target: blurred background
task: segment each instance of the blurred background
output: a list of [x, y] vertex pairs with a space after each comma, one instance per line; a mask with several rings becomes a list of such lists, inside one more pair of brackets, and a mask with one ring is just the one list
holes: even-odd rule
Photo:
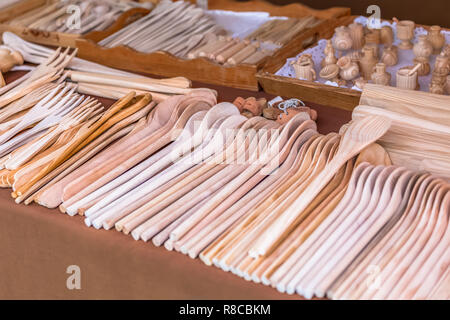
[[362, 15], [367, 16], [366, 11], [367, 7], [374, 4], [381, 7], [381, 19], [391, 19], [396, 16], [399, 20], [406, 19], [412, 20], [419, 24], [434, 25], [436, 24], [445, 27], [450, 28], [450, 0], [300, 0], [267, 0], [268, 1], [280, 5], [298, 2], [302, 3], [316, 9], [325, 9], [334, 6], [338, 6], [351, 7], [353, 15]]

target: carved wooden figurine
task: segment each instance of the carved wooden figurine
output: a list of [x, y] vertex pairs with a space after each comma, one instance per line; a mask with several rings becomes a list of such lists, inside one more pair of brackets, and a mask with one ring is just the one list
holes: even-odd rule
[[439, 85], [440, 86], [445, 87], [448, 73], [446, 69], [439, 69], [439, 68], [433, 70], [432, 77], [430, 84], [433, 82]]
[[432, 79], [429, 87], [429, 91], [430, 93], [439, 94], [444, 94], [445, 88], [444, 84], [439, 81], [434, 81], [436, 80]]
[[417, 43], [413, 46], [413, 51], [416, 57], [414, 60], [415, 65], [416, 64], [421, 63], [421, 67], [418, 71], [418, 75], [421, 76], [429, 74], [430, 70], [429, 58], [433, 52], [433, 48], [431, 44], [427, 39], [427, 35], [420, 35], [419, 34]]
[[436, 71], [440, 73], [447, 74], [450, 72], [450, 58], [443, 53], [445, 52], [441, 52], [436, 58], [435, 64], [434, 67], [434, 71]]
[[337, 60], [335, 56], [335, 49], [333, 48], [331, 40], [327, 40], [327, 42], [326, 46], [324, 50], [325, 58], [322, 60], [321, 65], [322, 68], [330, 64], [334, 64], [338, 61]]

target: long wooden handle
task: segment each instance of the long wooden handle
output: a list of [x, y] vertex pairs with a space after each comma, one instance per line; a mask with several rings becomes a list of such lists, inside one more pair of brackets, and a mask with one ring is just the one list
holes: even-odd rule
[[124, 76], [114, 75], [110, 75], [95, 73], [75, 71], [71, 71], [69, 74], [71, 80], [78, 82], [88, 82], [102, 84], [111, 84], [110, 81], [114, 81], [118, 83], [122, 82], [124, 84], [114, 84], [123, 87], [128, 87], [132, 89], [133, 83], [144, 85], [161, 85], [174, 87], [181, 88], [189, 88], [193, 85], [190, 80], [184, 77], [178, 77], [162, 79], [143, 78], [141, 77], [132, 78]]
[[135, 91], [139, 95], [147, 94], [150, 93], [152, 97], [152, 101], [159, 103], [165, 100], [171, 96], [171, 95], [153, 92], [140, 90], [133, 90], [128, 88], [105, 85], [87, 83], [83, 83], [79, 82], [77, 92], [84, 94], [93, 95], [106, 98], [117, 100], [121, 98], [127, 94], [131, 91]]
[[66, 160], [68, 156], [72, 155], [74, 150], [79, 150], [78, 146], [82, 145], [84, 146], [83, 142], [109, 119], [115, 114], [130, 103], [135, 96], [135, 92], [130, 92], [129, 94], [118, 101], [106, 112], [103, 115], [103, 116], [90, 127], [80, 129], [82, 131], [81, 135], [77, 138], [60, 154], [50, 163], [46, 166], [36, 175], [28, 182], [18, 190], [16, 190], [17, 196], [21, 196], [37, 182], [46, 175], [53, 170], [59, 166], [62, 162]]
[[272, 51], [262, 50], [261, 51], [257, 51], [255, 52], [244, 60], [242, 63], [247, 64], [257, 64], [263, 59], [268, 56], [272, 54]]
[[227, 60], [227, 64], [228, 63], [232, 65], [236, 65], [238, 64], [253, 54], [257, 49], [259, 45], [258, 43], [254, 44], [250, 44], [235, 54]]
[[246, 47], [247, 44], [248, 46], [248, 42], [240, 41], [226, 50], [217, 55], [217, 61], [221, 63], [225, 63], [228, 59], [238, 52]]
[[300, 198], [293, 202], [289, 208], [281, 214], [281, 216], [266, 230], [265, 234], [271, 237], [261, 237], [250, 251], [250, 255], [254, 257], [266, 254], [271, 247], [279, 238], [288, 227], [295, 219], [298, 216], [291, 211], [295, 210], [296, 213], [301, 213], [314, 199], [329, 182], [338, 171], [342, 165], [346, 163], [346, 157], [341, 157], [338, 153], [314, 179], [310, 185], [305, 189]]
[[114, 113], [112, 116], [90, 133], [87, 139], [83, 140], [81, 144], [78, 145], [76, 149], [72, 151], [69, 157], [73, 156], [76, 153], [105, 131], [116, 123], [122, 120], [138, 111], [149, 104], [151, 101], [151, 94], [146, 94], [141, 96], [136, 97], [137, 101], [129, 101], [134, 104], [119, 112]]
[[[134, 79], [120, 76], [106, 75], [102, 75], [93, 73], [79, 72], [71, 72], [69, 75], [70, 79], [74, 81], [85, 82], [89, 83], [111, 85], [121, 87], [125, 87], [133, 89], [152, 91], [164, 93], [175, 94], [186, 94], [191, 92], [191, 89], [185, 88], [180, 87], [170, 86], [166, 84], [162, 84], [144, 79], [144, 80], [137, 78]], [[179, 80], [175, 80], [174, 82], [179, 83]]]

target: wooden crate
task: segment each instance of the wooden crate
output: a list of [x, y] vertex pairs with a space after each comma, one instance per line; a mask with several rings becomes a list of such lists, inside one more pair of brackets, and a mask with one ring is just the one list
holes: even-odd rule
[[[100, 32], [94, 32], [77, 41], [78, 57], [120, 69], [168, 77], [185, 76], [195, 81], [257, 91], [259, 88], [256, 76], [257, 71], [261, 69], [267, 58], [255, 65], [224, 66], [205, 58], [187, 59], [182, 59], [165, 52], [142, 53], [125, 46], [106, 48], [100, 46], [96, 43], [127, 25], [139, 15], [143, 15], [148, 11], [140, 9], [133, 9], [123, 15], [110, 29]], [[324, 20], [319, 26], [326, 23], [325, 19], [331, 19], [351, 14], [349, 8], [332, 8], [325, 10], [314, 10], [298, 3], [285, 6], [277, 6], [261, 0], [254, 0], [247, 2], [238, 2], [227, 0], [209, 1], [209, 9], [215, 9], [241, 11], [265, 11], [274, 16], [303, 17], [311, 15]], [[303, 42], [305, 46], [313, 41], [312, 34], [308, 32], [306, 36], [302, 33], [295, 38], [296, 43]], [[316, 30], [316, 27], [310, 30]]]
[[11, 18], [25, 13], [47, 3], [52, 3], [60, 0], [24, 0], [12, 6], [0, 11], [0, 34], [6, 31], [12, 32], [18, 35], [25, 40], [41, 44], [53, 46], [74, 47], [76, 46], [76, 41], [84, 37], [84, 35], [56, 32], [51, 32], [35, 29], [8, 25], [5, 22]]
[[[288, 97], [294, 97], [306, 101], [352, 111], [359, 103], [361, 92], [347, 88], [335, 87], [316, 82], [275, 75], [276, 72], [286, 63], [286, 59], [296, 56], [306, 48], [300, 43], [291, 42], [288, 46], [278, 51], [274, 56], [270, 57], [262, 69], [257, 74], [257, 78], [264, 91], [268, 93]], [[336, 27], [349, 25], [358, 16], [346, 16], [331, 20], [326, 24], [318, 27], [323, 29], [318, 32], [323, 36], [319, 39], [331, 39], [334, 33]], [[416, 27], [420, 26], [426, 29], [430, 26], [416, 25]]]

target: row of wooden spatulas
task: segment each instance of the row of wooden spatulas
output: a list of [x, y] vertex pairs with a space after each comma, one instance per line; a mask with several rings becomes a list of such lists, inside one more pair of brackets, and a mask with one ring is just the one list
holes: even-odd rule
[[12, 26], [39, 30], [51, 32], [57, 32], [79, 34], [85, 34], [91, 31], [98, 31], [105, 30], [114, 23], [121, 14], [133, 8], [151, 8], [152, 4], [148, 2], [146, 3], [139, 3], [134, 1], [120, 0], [54, 0], [52, 1], [44, 1], [43, 4], [16, 16], [11, 17], [5, 22]]
[[176, 1], [164, 0], [159, 2], [153, 10], [148, 14], [100, 41], [99, 45], [110, 48], [122, 45], [127, 46], [141, 52], [149, 53], [161, 50], [180, 57], [185, 57], [187, 53], [204, 41], [204, 38], [210, 35], [224, 35], [228, 33], [220, 26], [216, 22], [213, 18], [209, 16], [205, 10], [187, 1]]
[[[147, 105], [154, 96], [154, 101], [161, 101], [172, 95], [190, 92], [190, 80], [183, 78], [161, 79], [157, 80], [143, 77], [129, 77], [113, 70], [97, 68], [101, 71], [109, 71], [110, 74], [82, 72], [64, 69], [73, 61], [76, 50], [70, 53], [68, 49], [63, 52], [59, 49], [49, 52], [49, 57], [31, 71], [0, 89], [0, 118], [2, 122], [0, 130], [2, 168], [15, 171], [3, 176], [2, 184], [17, 186], [17, 202], [21, 201], [50, 180], [49, 173], [54, 176], [61, 164], [68, 165], [67, 159], [76, 154], [87, 145], [96, 147], [89, 142], [96, 140], [97, 136], [107, 137], [103, 133], [107, 131], [117, 139], [118, 132], [126, 133], [125, 127], [131, 130], [135, 122], [145, 115], [141, 109], [149, 111]], [[79, 93], [88, 93], [103, 96], [122, 96], [130, 91], [129, 87], [134, 87], [147, 89], [152, 88], [162, 93], [155, 92], [152, 96], [145, 91], [138, 98], [120, 103], [114, 108], [105, 111], [103, 106], [95, 99], [83, 96]], [[33, 180], [24, 185], [30, 175], [34, 176]], [[28, 176], [23, 181], [22, 175]], [[66, 170], [74, 170], [72, 166]], [[121, 84], [128, 87], [120, 87]]]
[[[161, 2], [147, 15], [100, 41], [99, 45], [109, 48], [120, 46], [127, 46], [141, 52], [149, 53], [159, 51], [165, 51], [182, 58], [194, 59], [200, 57], [204, 57], [218, 63], [227, 65], [250, 64], [258, 64], [266, 57], [272, 55], [273, 51], [286, 43], [298, 34], [317, 25], [321, 21], [311, 16], [299, 19], [280, 17], [268, 20], [244, 38], [233, 37], [204, 10], [186, 1], [170, 1], [166, 0]], [[247, 28], [251, 28], [250, 24]]]
[[359, 105], [354, 109], [353, 118], [357, 119], [369, 115], [382, 115], [392, 120], [392, 126], [379, 142], [389, 153], [394, 164], [402, 166], [415, 170], [426, 170], [449, 181], [450, 181], [450, 150], [449, 146], [450, 136], [450, 115], [449, 111], [450, 97], [443, 95], [432, 94], [382, 86], [370, 84], [364, 88]]
[[[448, 184], [427, 174], [391, 166], [386, 152], [374, 142], [390, 128], [390, 120], [381, 116], [363, 117], [344, 127], [342, 134], [319, 135], [309, 113], [300, 111], [284, 125], [261, 117], [244, 117], [232, 103], [217, 103], [215, 92], [207, 89], [195, 89], [186, 94], [169, 97], [157, 105], [148, 94], [140, 95], [130, 92], [106, 111], [94, 100], [76, 94], [72, 86], [51, 82], [40, 85], [45, 94], [38, 99], [36, 91], [21, 93], [31, 106], [22, 118], [35, 121], [19, 131], [0, 135], [4, 152], [1, 176], [4, 186], [12, 187], [17, 202], [35, 202], [73, 215], [84, 214], [86, 224], [95, 228], [116, 229], [138, 240], [149, 241], [231, 271], [247, 279], [272, 285], [288, 293], [297, 292], [307, 297], [327, 295], [334, 298], [369, 298], [431, 297], [448, 287]], [[367, 269], [380, 273], [389, 280], [367, 284]], [[21, 136], [22, 145], [9, 143]]]

